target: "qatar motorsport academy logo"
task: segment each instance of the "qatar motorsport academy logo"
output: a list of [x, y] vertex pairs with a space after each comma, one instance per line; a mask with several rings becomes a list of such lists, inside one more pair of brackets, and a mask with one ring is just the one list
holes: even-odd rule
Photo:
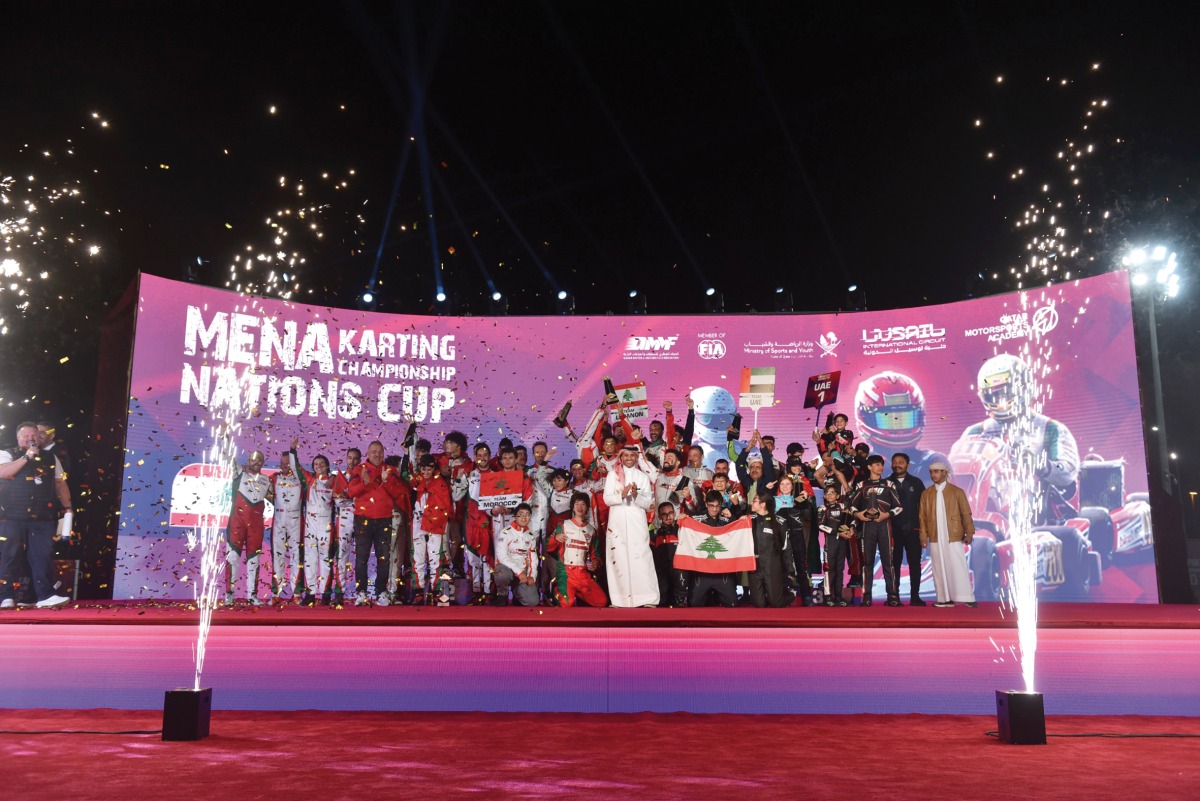
[[626, 343], [623, 356], [627, 360], [679, 360], [679, 353], [676, 349], [679, 335], [657, 337], [653, 336], [634, 335], [629, 337]]
[[1059, 316], [1055, 304], [1052, 302], [1036, 308], [1032, 313], [1021, 311], [1001, 315], [997, 323], [981, 327], [964, 329], [964, 336], [969, 338], [982, 336], [995, 343], [999, 343], [1009, 340], [1022, 339], [1035, 335], [1039, 337], [1045, 336], [1056, 328], [1059, 322]]

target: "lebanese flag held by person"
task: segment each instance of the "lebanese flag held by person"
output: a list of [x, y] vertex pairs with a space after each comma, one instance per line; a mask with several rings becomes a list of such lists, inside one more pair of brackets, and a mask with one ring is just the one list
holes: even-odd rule
[[686, 516], [680, 521], [678, 533], [679, 539], [673, 565], [677, 569], [709, 573], [726, 573], [755, 570], [756, 562], [750, 516], [744, 516], [723, 526], [710, 526]]

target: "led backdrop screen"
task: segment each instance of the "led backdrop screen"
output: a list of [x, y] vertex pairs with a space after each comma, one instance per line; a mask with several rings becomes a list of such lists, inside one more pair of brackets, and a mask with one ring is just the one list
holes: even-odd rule
[[[787, 442], [804, 442], [813, 457], [812, 429], [832, 410], [847, 413], [851, 430], [886, 456], [905, 449], [923, 480], [932, 457], [948, 456], [985, 532], [969, 555], [982, 598], [996, 591], [996, 570], [1003, 567], [1006, 503], [988, 481], [1002, 453], [984, 434], [970, 432], [989, 417], [976, 388], [979, 367], [995, 354], [1019, 353], [1035, 328], [1051, 357], [1045, 382], [1044, 411], [1076, 443], [1069, 484], [1055, 488], [1065, 503], [1056, 518], [1041, 521], [1039, 562], [1044, 598], [1114, 602], [1157, 602], [1128, 276], [1116, 273], [1052, 287], [938, 306], [843, 314], [662, 316], [440, 317], [381, 314], [268, 300], [143, 275], [134, 346], [114, 598], [191, 598], [196, 560], [186, 550], [196, 513], [224, 478], [201, 463], [210, 441], [207, 405], [244, 391], [254, 407], [237, 440], [243, 454], [260, 448], [272, 466], [295, 435], [304, 461], [321, 452], [340, 466], [346, 449], [380, 438], [391, 453], [402, 441], [406, 415], [419, 421], [421, 435], [437, 443], [452, 429], [494, 446], [502, 436], [527, 445], [541, 439], [559, 448], [554, 462], [563, 467], [576, 451], [552, 421], [565, 402], [572, 401], [571, 422], [580, 429], [601, 400], [605, 375], [618, 385], [645, 382], [647, 420], [663, 419], [663, 401], [670, 401], [682, 426], [689, 390], [697, 405], [696, 439], [706, 442], [711, 462], [724, 447], [725, 429], [735, 412], [743, 414], [742, 437], [750, 432], [755, 410], [737, 406], [745, 389], [774, 391], [771, 404], [756, 411], [760, 430], [776, 437], [780, 456]], [[811, 376], [840, 372], [836, 402], [818, 412], [804, 406]], [[742, 388], [743, 368], [756, 368], [753, 387]]]

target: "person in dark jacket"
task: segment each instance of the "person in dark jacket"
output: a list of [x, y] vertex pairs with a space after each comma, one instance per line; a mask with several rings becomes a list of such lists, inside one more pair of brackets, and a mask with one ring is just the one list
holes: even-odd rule
[[891, 462], [892, 472], [887, 479], [894, 487], [902, 508], [892, 522], [894, 575], [899, 582], [901, 562], [907, 557], [909, 568], [910, 606], [926, 606], [925, 602], [920, 597], [922, 547], [920, 542], [919, 501], [926, 487], [921, 480], [908, 472], [910, 461], [906, 453], [901, 452], [893, 455]]
[[680, 608], [687, 606], [691, 572], [674, 568], [673, 563], [678, 544], [678, 529], [676, 507], [669, 500], [658, 504], [657, 511], [658, 522], [653, 531], [651, 544], [660, 587], [660, 606], [669, 606]]
[[769, 495], [773, 494], [773, 488], [777, 475], [773, 457], [769, 450], [764, 449], [759, 431], [756, 429], [749, 440], [746, 448], [741, 451], [736, 460], [737, 473], [743, 490], [743, 497], [748, 501], [757, 494]]
[[812, 603], [812, 589], [808, 558], [808, 547], [811, 518], [808, 501], [797, 497], [805, 492], [797, 487], [795, 481], [790, 475], [784, 475], [778, 482], [775, 499], [777, 516], [783, 524], [790, 545], [793, 558], [792, 566], [788, 566], [789, 576], [803, 605], [809, 607]]
[[783, 523], [774, 514], [775, 498], [768, 494], [755, 495], [750, 505], [756, 561], [756, 567], [749, 577], [751, 603], [756, 607], [784, 607], [790, 605], [791, 597], [787, 590], [787, 576], [793, 565], [792, 549]]
[[[736, 587], [739, 573], [710, 573], [697, 572], [693, 574], [688, 606], [699, 607], [709, 606], [709, 595], [716, 595], [717, 606], [732, 607], [738, 603]], [[728, 524], [733, 518], [727, 509], [723, 507], [723, 497], [718, 490], [710, 490], [706, 497], [706, 514], [694, 515], [693, 519], [707, 526], [722, 527]]]

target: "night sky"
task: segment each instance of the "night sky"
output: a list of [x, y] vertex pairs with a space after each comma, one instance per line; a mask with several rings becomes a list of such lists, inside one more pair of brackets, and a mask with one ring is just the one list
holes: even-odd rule
[[[0, 220], [56, 184], [79, 187], [80, 197], [40, 203], [29, 219], [47, 230], [39, 241], [18, 233], [8, 243], [29, 280], [26, 299], [0, 291], [0, 422], [47, 415], [89, 429], [100, 320], [139, 271], [181, 279], [198, 258], [198, 281], [224, 287], [235, 258], [281, 250], [304, 265], [273, 268], [290, 280], [268, 286], [264, 263], [238, 272], [244, 288], [352, 307], [376, 268], [381, 312], [487, 314], [492, 287], [507, 296], [511, 314], [553, 314], [557, 289], [574, 293], [578, 313], [624, 313], [630, 290], [645, 292], [650, 313], [702, 313], [707, 286], [722, 292], [728, 312], [774, 311], [777, 286], [791, 292], [796, 311], [846, 309], [864, 302], [845, 290], [858, 283], [872, 309], [952, 301], [1046, 282], [1022, 273], [1032, 229], [1015, 227], [1025, 209], [1065, 204], [1056, 214], [1067, 251], [1055, 258], [1055, 280], [1110, 269], [1131, 245], [1164, 243], [1180, 254], [1184, 291], [1160, 316], [1173, 431], [1188, 431], [1187, 404], [1200, 386], [1195, 363], [1200, 101], [1196, 92], [1200, 11], [1186, 3], [754, 3], [662, 2], [290, 3], [9, 2], [3, 9], [5, 87], [0, 99], [0, 178], [12, 176]], [[1071, 174], [1057, 154], [1069, 143], [1095, 146]], [[266, 218], [285, 209], [286, 243], [276, 248]], [[438, 275], [449, 300], [437, 304]]]

